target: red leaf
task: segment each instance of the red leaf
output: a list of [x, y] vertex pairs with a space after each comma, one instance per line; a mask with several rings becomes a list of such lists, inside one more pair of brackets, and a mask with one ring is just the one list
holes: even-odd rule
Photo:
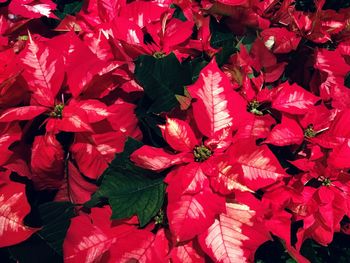
[[296, 50], [301, 39], [301, 37], [297, 36], [295, 32], [291, 32], [289, 31], [285, 28], [268, 28], [261, 32], [261, 36], [263, 39], [265, 44], [268, 48], [272, 49], [274, 53], [288, 53], [293, 50]]
[[285, 146], [287, 145], [296, 144], [300, 145], [303, 141], [304, 137], [303, 131], [297, 122], [293, 119], [285, 115], [282, 117], [282, 121], [281, 124], [277, 124], [270, 133], [265, 141], [265, 143], [267, 143], [279, 146]]
[[168, 8], [160, 6], [160, 5], [154, 2], [138, 1], [134, 1], [136, 2], [131, 2], [129, 3], [125, 6], [120, 9], [120, 16], [128, 19], [136, 23], [141, 28], [153, 22], [159, 21], [163, 12], [164, 12], [169, 9]]
[[269, 115], [259, 116], [252, 114], [243, 114], [245, 115], [240, 115], [242, 119], [239, 121], [241, 122], [238, 129], [237, 133], [235, 134], [235, 138], [240, 139], [246, 139], [254, 137], [259, 138], [266, 138], [270, 132], [270, 128], [274, 123], [275, 125], [275, 120]]
[[239, 182], [239, 177], [242, 173], [242, 169], [241, 165], [237, 164], [231, 165], [227, 157], [225, 156], [220, 158], [220, 157], [215, 160], [216, 167], [216, 171], [215, 176], [210, 177], [210, 182], [212, 187], [214, 191], [221, 193], [219, 194], [227, 195], [233, 193], [237, 190], [242, 191], [246, 191], [254, 193], [254, 191]]
[[341, 169], [350, 168], [350, 141], [346, 141], [334, 149], [333, 150], [330, 154], [329, 156], [328, 163], [334, 167], [334, 168]]
[[99, 128], [102, 128], [103, 133], [96, 133], [91, 135], [93, 140], [96, 144], [96, 148], [103, 157], [109, 162], [111, 162], [114, 158], [116, 153], [122, 152], [124, 148], [125, 141], [127, 140], [127, 137], [123, 134], [119, 132], [109, 131], [111, 132], [106, 132], [107, 128], [106, 130], [102, 125], [99, 125]]
[[242, 171], [238, 177], [237, 176], [237, 181], [241, 184], [246, 186], [254, 191], [275, 182], [285, 176], [284, 170], [283, 169], [274, 155], [269, 149], [266, 145], [256, 146], [255, 140], [248, 139], [246, 140], [241, 140], [236, 143], [232, 145], [229, 151], [229, 155], [231, 159], [233, 164], [237, 163], [240, 164]]
[[186, 21], [184, 22], [178, 19], [174, 18], [166, 25], [166, 27], [162, 40], [163, 46], [163, 50], [166, 52], [170, 52], [172, 47], [180, 44], [187, 40], [191, 35], [193, 33], [193, 29], [194, 23], [190, 21]]
[[86, 112], [87, 117], [89, 123], [92, 123], [100, 121], [110, 116], [107, 106], [103, 103], [97, 100], [90, 99], [90, 100], [75, 101], [75, 100], [70, 101], [69, 105], [72, 106], [79, 108]]
[[329, 129], [330, 126], [336, 115], [337, 111], [338, 110], [330, 110], [323, 104], [321, 104], [314, 107], [310, 108], [309, 108], [308, 112], [304, 115], [299, 120], [300, 123], [303, 128], [307, 128], [310, 124], [312, 124], [315, 131], [325, 130]]
[[19, 15], [26, 18], [39, 18], [43, 16], [45, 16], [51, 18], [57, 18], [53, 13], [52, 11], [56, 9], [56, 4], [52, 2], [49, 0], [43, 0], [39, 1], [41, 3], [37, 3], [38, 1], [29, 1], [17, 0], [13, 0], [12, 2], [11, 0], [9, 7], [9, 11], [13, 14]]
[[0, 126], [0, 151], [3, 153], [0, 158], [0, 164], [4, 164], [2, 163], [6, 162], [2, 160], [6, 160], [11, 156], [4, 153], [8, 150], [9, 146], [16, 141], [20, 140], [22, 134], [20, 126], [16, 123], [5, 124], [1, 123]]
[[24, 225], [23, 220], [26, 215], [30, 212], [30, 207], [27, 201], [25, 191], [25, 185], [9, 181], [8, 183], [2, 184], [0, 186], [0, 247], [4, 247], [14, 245], [23, 241], [30, 237], [37, 229], [30, 228]]
[[[98, 149], [98, 144], [92, 140], [94, 138], [84, 138], [81, 136], [77, 136], [75, 143], [71, 147], [70, 149], [75, 160], [80, 170], [83, 174], [91, 179], [97, 179], [104, 171], [108, 166], [108, 161], [101, 153]], [[115, 132], [109, 135], [115, 135]]]
[[18, 123], [13, 123], [7, 124], [1, 123], [0, 126], [0, 151], [1, 151], [8, 148], [12, 143], [21, 139], [22, 132], [20, 126], [19, 127]]
[[316, 141], [322, 146], [326, 148], [332, 148], [349, 140], [350, 138], [350, 109], [345, 109], [347, 110], [340, 111], [335, 117], [333, 122], [331, 122], [330, 127], [326, 132], [321, 134], [315, 138], [313, 139], [321, 139]]
[[37, 116], [48, 110], [46, 107], [38, 106], [22, 106], [24, 107], [11, 108], [6, 110], [1, 114], [0, 118], [0, 122], [7, 122], [25, 120], [29, 120], [33, 119]]
[[62, 32], [77, 31], [81, 31], [81, 28], [77, 22], [77, 21], [76, 17], [68, 14], [66, 14], [66, 15], [60, 23], [54, 30], [55, 31]]
[[63, 244], [64, 260], [65, 263], [98, 262], [105, 256], [106, 256], [113, 243], [117, 241], [117, 239], [129, 234], [135, 227], [130, 225], [124, 224], [113, 227], [112, 223], [109, 219], [111, 215], [110, 209], [106, 208], [92, 208], [90, 216], [83, 214], [72, 219]]
[[91, 133], [92, 129], [89, 123], [88, 114], [82, 109], [73, 106], [67, 105], [68, 106], [64, 106], [62, 113], [62, 120], [59, 121], [59, 130], [63, 131], [72, 132], [83, 132], [90, 131]]
[[56, 139], [54, 135], [46, 135], [44, 136], [36, 136], [33, 143], [31, 161], [32, 180], [34, 181], [36, 188], [41, 189], [59, 188], [62, 185], [64, 177], [64, 153], [61, 145]]
[[232, 142], [232, 132], [233, 130], [231, 126], [229, 126], [215, 133], [213, 137], [208, 140], [205, 141], [205, 146], [209, 147], [211, 149], [216, 150], [223, 151], [229, 147]]
[[219, 0], [218, 2], [226, 5], [233, 6], [237, 6], [242, 5], [242, 6], [246, 4], [247, 4], [247, 0]]
[[126, 92], [129, 93], [134, 92], [143, 91], [143, 89], [140, 85], [135, 82], [135, 80], [130, 80], [122, 84], [120, 88]]
[[213, 193], [209, 188], [207, 188], [202, 191], [194, 195], [183, 195], [179, 198], [174, 200], [169, 199], [167, 211], [169, 222], [169, 226], [172, 233], [177, 242], [189, 240], [200, 234], [204, 231], [211, 225], [218, 214], [225, 211], [225, 200], [224, 198]]
[[348, 88], [344, 85], [344, 79], [347, 74], [350, 70], [350, 66], [341, 54], [339, 48], [334, 51], [330, 51], [325, 49], [319, 49], [316, 53], [315, 64], [315, 68], [319, 69], [323, 73], [321, 76], [327, 75], [320, 80], [324, 81], [322, 82], [319, 88], [320, 96], [323, 100], [328, 100], [332, 99], [332, 106], [336, 108], [344, 109], [348, 108], [350, 101], [350, 92]]
[[314, 105], [319, 99], [318, 97], [307, 91], [302, 88], [296, 84], [290, 85], [287, 82], [282, 84], [279, 88], [280, 90], [275, 99], [273, 100], [272, 105], [273, 108], [287, 113], [294, 114], [304, 114], [308, 112], [309, 107]]
[[168, 184], [167, 191], [169, 199], [174, 199], [178, 198], [182, 195], [187, 194], [194, 194], [198, 193], [204, 189], [208, 184], [208, 180], [201, 167], [200, 163], [193, 162], [172, 171], [176, 174], [172, 174], [165, 179], [165, 182]]
[[55, 197], [55, 201], [69, 201], [75, 204], [82, 204], [90, 200], [91, 196], [97, 189], [96, 185], [89, 182], [85, 179], [83, 177], [77, 168], [69, 161], [68, 164], [68, 173], [66, 181], [61, 187], [59, 191]]
[[113, 20], [115, 16], [117, 16], [122, 6], [125, 6], [126, 2], [125, 0], [99, 0], [101, 1], [96, 1], [97, 3], [97, 9], [100, 17], [103, 22], [109, 22]]
[[185, 263], [183, 262], [190, 263], [204, 263], [205, 261], [203, 253], [196, 248], [194, 247], [193, 242], [188, 242], [188, 243], [181, 245], [175, 247], [171, 250], [170, 255], [171, 262], [176, 263]]
[[[14, 172], [21, 176], [31, 179], [31, 172], [29, 168], [27, 163], [22, 159], [19, 158], [14, 154], [13, 158], [10, 158], [9, 162], [6, 163], [3, 167], [7, 169], [9, 171]], [[8, 157], [12, 157], [11, 155]]]
[[183, 151], [185, 152], [192, 151], [197, 144], [197, 140], [189, 124], [184, 121], [178, 119], [172, 118], [167, 118], [166, 124], [164, 128], [164, 132], [163, 134], [164, 138], [167, 142], [173, 149], [181, 152]]
[[266, 219], [265, 224], [266, 228], [273, 234], [281, 238], [288, 244], [290, 244], [291, 236], [291, 230], [290, 232], [291, 224], [291, 219], [292, 215], [289, 213], [283, 210], [274, 210], [270, 212], [272, 214], [270, 218]]
[[327, 73], [329, 77], [341, 76], [343, 77], [347, 74], [350, 69], [350, 65], [347, 64], [344, 58], [340, 53], [339, 49], [333, 51], [325, 49], [318, 49], [316, 55], [315, 68], [316, 68]]
[[231, 125], [233, 121], [232, 113], [234, 106], [234, 102], [232, 99], [235, 93], [232, 88], [228, 78], [217, 66], [215, 59], [213, 59], [201, 72], [199, 77], [195, 84], [189, 87], [188, 90], [191, 96], [197, 100], [192, 104], [194, 113], [194, 117], [198, 126], [198, 127], [202, 134], [208, 137], [213, 137], [216, 132]]
[[265, 82], [274, 82], [278, 80], [280, 78], [284, 71], [286, 66], [287, 66], [287, 63], [283, 62], [267, 67], [265, 67]]
[[107, 33], [101, 29], [97, 33], [88, 35], [86, 37], [84, 40], [88, 45], [91, 51], [101, 60], [105, 61], [109, 61], [114, 60], [114, 57], [110, 46], [107, 39], [108, 35], [106, 35]]
[[[0, 52], [0, 97], [0, 107], [12, 107], [19, 104], [24, 98], [25, 88], [18, 85], [14, 85], [19, 78], [21, 71], [21, 69], [17, 59], [16, 58], [16, 53], [12, 49], [8, 49]], [[6, 24], [4, 16], [0, 16], [0, 33]], [[6, 40], [6, 46], [8, 41]]]
[[107, 162], [95, 148], [92, 144], [84, 143], [75, 143], [71, 148], [72, 153], [74, 158], [78, 164], [79, 168], [84, 175], [90, 178], [95, 180], [106, 170], [108, 166]]
[[134, 112], [136, 108], [135, 104], [128, 103], [118, 99], [113, 105], [109, 106], [108, 111], [110, 112], [110, 116], [107, 118], [112, 127], [115, 131], [119, 131], [128, 136], [132, 137], [136, 139], [142, 139], [142, 134], [138, 126], [138, 120]]
[[113, 20], [112, 31], [113, 31], [113, 35], [115, 39], [121, 40], [131, 45], [133, 45], [141, 47], [143, 46], [143, 33], [141, 29], [136, 23], [136, 21], [134, 22], [129, 21], [127, 18], [122, 17], [118, 17]]
[[220, 214], [219, 219], [215, 219], [214, 223], [203, 233], [199, 237], [199, 242], [203, 250], [210, 256], [213, 261], [221, 263], [253, 262], [255, 251], [259, 246], [270, 238], [268, 232], [265, 230], [263, 225], [255, 220], [255, 211], [248, 206], [243, 204], [227, 203], [226, 206], [226, 213]]
[[340, 43], [338, 47], [340, 52], [342, 55], [346, 55], [349, 56], [350, 52], [350, 41], [348, 40], [346, 41], [342, 41], [344, 42]]
[[253, 59], [253, 64], [252, 66], [258, 71], [260, 71], [262, 67], [268, 68], [269, 67], [275, 66], [277, 64], [277, 60], [275, 56], [265, 45], [262, 40], [258, 39], [256, 39], [253, 44], [251, 50], [250, 55]]
[[175, 96], [180, 105], [180, 109], [182, 110], [186, 110], [190, 107], [192, 98], [189, 95], [185, 94], [185, 96], [179, 95], [176, 94]]
[[167, 240], [163, 229], [159, 230], [156, 235], [146, 230], [140, 229], [135, 229], [133, 232], [123, 238], [119, 239], [112, 247], [110, 252], [111, 254], [110, 258], [110, 262], [118, 262], [122, 263], [135, 262], [141, 263], [156, 262], [165, 262], [166, 257], [168, 253], [168, 240]]
[[[106, 67], [106, 63], [102, 60], [98, 59], [97, 55], [92, 52], [74, 33], [67, 36], [67, 40], [69, 44], [69, 54], [67, 51], [66, 65], [67, 79], [67, 83], [72, 94], [75, 98], [85, 91], [86, 86], [90, 83], [94, 76], [96, 76], [100, 71]], [[84, 63], [81, 62], [84, 61]]]
[[165, 149], [148, 146], [145, 145], [135, 151], [131, 154], [130, 159], [137, 165], [143, 168], [156, 171], [160, 171], [170, 167], [174, 165], [186, 162], [192, 160], [186, 157], [187, 153], [171, 154], [166, 152]]
[[343, 77], [350, 71], [350, 65], [346, 63], [345, 59], [344, 58], [341, 54], [339, 48], [334, 51], [329, 50], [325, 49], [318, 49], [316, 54], [315, 63], [315, 68], [316, 68], [327, 73], [330, 78], [338, 76]]
[[28, 84], [29, 88], [33, 93], [33, 99], [37, 101], [40, 105], [50, 107], [54, 106], [55, 98], [61, 87], [64, 75], [62, 56], [59, 55], [53, 50], [39, 42], [39, 43], [34, 42], [31, 35], [29, 33], [29, 41], [25, 50], [21, 54], [21, 60], [25, 69], [23, 74]]

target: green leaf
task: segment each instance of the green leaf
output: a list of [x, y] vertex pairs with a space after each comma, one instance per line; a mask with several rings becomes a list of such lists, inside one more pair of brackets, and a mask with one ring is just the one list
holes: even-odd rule
[[325, 3], [325, 4], [322, 9], [326, 10], [327, 9], [333, 9], [337, 11], [338, 11], [339, 9], [346, 8], [350, 7], [350, 1], [348, 0], [326, 0]]
[[59, 255], [63, 255], [62, 249], [63, 241], [70, 224], [70, 218], [75, 217], [74, 209], [73, 205], [68, 202], [61, 202], [63, 203], [55, 202], [51, 202], [43, 204], [39, 207], [39, 211], [43, 224], [42, 229], [37, 233], [42, 239], [46, 241], [49, 246]]
[[[346, 8], [350, 7], [350, 1], [346, 0], [326, 0], [324, 5], [322, 9], [325, 10], [330, 9], [338, 11], [339, 9]], [[316, 10], [315, 1], [313, 0], [296, 0], [295, 3], [296, 10], [301, 11], [311, 12], [315, 12]]]
[[49, 202], [39, 206], [39, 212], [42, 223], [43, 224], [41, 230], [32, 235], [29, 239], [17, 245], [9, 247], [9, 250], [13, 258], [22, 263], [33, 262], [39, 263], [43, 262], [44, 263], [48, 262], [52, 263], [57, 262], [63, 262], [63, 254], [62, 247], [65, 236], [70, 224], [70, 219], [75, 216], [73, 203], [65, 202]]
[[106, 183], [102, 185], [98, 192], [98, 196], [108, 197], [113, 212], [112, 215], [112, 219], [119, 219], [128, 218], [133, 215], [137, 215], [139, 219], [141, 227], [145, 226], [157, 213], [163, 203], [165, 186], [162, 179], [153, 180], [148, 178], [136, 175], [126, 175], [122, 173], [111, 171], [110, 176], [106, 177]]
[[163, 204], [165, 192], [165, 185], [163, 182], [163, 178], [159, 178], [158, 174], [141, 168], [134, 165], [129, 159], [129, 155], [143, 144], [130, 138], [126, 143], [123, 153], [117, 155], [109, 167], [104, 173], [101, 185], [97, 192], [92, 196], [91, 200], [86, 203], [85, 206], [90, 207], [96, 206], [98, 204], [103, 200], [107, 199], [112, 209], [112, 219], [119, 219], [128, 218], [134, 215], [137, 215], [139, 219], [141, 227], [145, 226], [157, 213]]
[[57, 8], [54, 14], [61, 19], [63, 19], [67, 14], [72, 15], [74, 15], [80, 11], [82, 7], [83, 3], [83, 1], [81, 0], [59, 0], [54, 1], [57, 3]]
[[314, 12], [316, 11], [316, 7], [314, 1], [315, 0], [296, 0], [295, 2], [295, 6], [296, 10], [301, 11]]
[[302, 255], [310, 260], [310, 262], [320, 263], [327, 262], [331, 262], [348, 263], [350, 255], [350, 236], [346, 234], [340, 233], [335, 233], [333, 237], [333, 241], [326, 247], [322, 246], [314, 241], [310, 239], [308, 239], [303, 243], [300, 251]]
[[48, 28], [53, 29], [57, 27], [59, 25], [60, 21], [64, 19], [66, 15], [74, 15], [80, 11], [82, 7], [84, 1], [82, 0], [54, 0], [53, 2], [57, 3], [56, 9], [53, 13], [57, 16], [58, 19], [43, 17], [41, 17], [42, 22], [48, 26]]
[[270, 240], [264, 243], [259, 247], [255, 253], [255, 258], [254, 262], [257, 263], [289, 263], [296, 263], [296, 262], [287, 252], [283, 245], [279, 240], [278, 238], [274, 237], [273, 236], [273, 240]]
[[12, 263], [16, 263], [17, 261], [16, 259], [12, 257], [8, 249], [9, 248], [3, 247], [5, 248], [0, 248], [0, 262]]
[[210, 62], [210, 58], [208, 57], [198, 57], [193, 59], [185, 61], [183, 64], [186, 68], [187, 71], [191, 73], [191, 83], [192, 83], [196, 82], [199, 76], [201, 70]]
[[174, 108], [178, 103], [175, 97], [176, 93], [182, 95], [183, 90], [183, 86], [191, 84], [191, 72], [187, 71], [185, 66], [181, 64], [173, 53], [172, 53], [167, 56], [158, 59], [152, 56], [141, 55], [136, 61], [135, 77], [144, 89], [146, 96], [151, 99], [151, 105], [146, 111], [157, 113], [163, 112], [167, 112]]
[[[162, 147], [167, 145], [163, 137], [160, 129], [158, 125], [162, 125], [165, 124], [165, 119], [157, 114], [151, 113], [153, 112], [148, 112], [149, 105], [152, 101], [147, 97], [145, 96], [141, 98], [135, 111], [137, 117], [139, 121], [139, 125], [141, 130], [143, 134], [143, 141], [147, 144], [152, 145], [158, 147]], [[175, 97], [177, 96], [179, 95], [175, 95]]]
[[211, 46], [216, 49], [221, 49], [216, 55], [216, 60], [219, 66], [222, 66], [234, 52], [238, 51], [235, 47], [235, 36], [230, 29], [229, 30], [222, 19], [219, 24], [213, 17], [210, 22], [210, 30], [212, 35], [210, 41]]
[[219, 48], [224, 46], [228, 44], [233, 44], [235, 36], [232, 32], [232, 31], [228, 29], [223, 20], [223, 19], [219, 22], [217, 22], [215, 18], [211, 17], [210, 24], [210, 28], [211, 34], [210, 43], [213, 48]]
[[5, 2], [1, 2], [0, 4], [0, 8], [3, 7], [7, 6], [7, 4], [8, 6], [11, 1], [12, 0], [6, 0]]
[[328, 257], [328, 253], [327, 248], [322, 247], [318, 245], [313, 241], [309, 239], [303, 243], [303, 244], [301, 248], [301, 254], [312, 262], [319, 263], [326, 262], [324, 258], [324, 257]]
[[349, 88], [350, 88], [350, 73], [349, 71], [345, 77], [344, 81], [344, 85]]
[[216, 61], [217, 63], [220, 67], [226, 63], [229, 58], [233, 53], [237, 51], [237, 49], [235, 49], [233, 45], [229, 44], [231, 45], [226, 45], [222, 47], [221, 51], [216, 54]]
[[174, 4], [171, 4], [171, 8], [175, 9], [173, 14], [173, 18], [176, 18], [180, 20], [186, 22], [184, 21], [188, 21], [187, 20], [181, 8], [178, 6]]
[[249, 53], [251, 49], [253, 44], [257, 37], [257, 35], [252, 31], [248, 31], [246, 34], [240, 41], [246, 48]]
[[[136, 69], [139, 81], [144, 86], [146, 94], [138, 102], [137, 108], [135, 112], [140, 124], [143, 135], [143, 139], [145, 143], [158, 147], [162, 147], [167, 145], [158, 126], [165, 124], [165, 119], [156, 112], [169, 111], [174, 107], [179, 105], [178, 96], [185, 96], [184, 92], [186, 85], [194, 83], [197, 79], [202, 68], [208, 65], [209, 57], [207, 61], [204, 57], [198, 57], [194, 59], [187, 59], [180, 64], [172, 53], [168, 57], [158, 60], [150, 56], [141, 56], [139, 59], [139, 63]], [[163, 68], [162, 64], [167, 64]], [[157, 92], [154, 96], [153, 92]]]

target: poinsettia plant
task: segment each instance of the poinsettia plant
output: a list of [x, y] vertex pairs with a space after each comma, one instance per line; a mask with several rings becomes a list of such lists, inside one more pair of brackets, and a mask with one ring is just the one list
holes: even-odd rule
[[348, 262], [350, 225], [350, 9], [346, 1], [316, 0], [312, 1], [206, 0], [195, 1], [185, 0], [69, 0], [0, 0], [0, 262], [107, 262], [194, 262]]

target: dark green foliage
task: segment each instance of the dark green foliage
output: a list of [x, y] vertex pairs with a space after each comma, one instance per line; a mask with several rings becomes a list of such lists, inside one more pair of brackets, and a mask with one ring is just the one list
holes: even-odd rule
[[54, 12], [56, 16], [62, 19], [68, 14], [71, 15], [73, 15], [79, 12], [81, 9], [84, 1], [82, 0], [58, 0], [54, 1], [57, 5], [56, 11]]
[[38, 206], [39, 214], [42, 225], [40, 230], [34, 234], [27, 240], [14, 246], [9, 247], [8, 249], [13, 259], [15, 259], [22, 263], [32, 262], [41, 263], [46, 263], [63, 262], [63, 254], [62, 247], [66, 233], [69, 227], [71, 218], [75, 216], [74, 207], [70, 202], [50, 202]]
[[176, 5], [172, 4], [171, 7], [172, 8], [176, 9], [175, 10], [173, 14], [173, 17], [178, 19], [182, 21], [187, 21], [186, 17], [185, 17], [183, 12], [180, 7], [179, 7]]
[[348, 0], [326, 0], [325, 5], [323, 7], [324, 10], [329, 9], [333, 9], [338, 11], [338, 10], [342, 8], [346, 8], [350, 7], [350, 1]]
[[316, 10], [316, 9], [315, 5], [314, 0], [296, 0], [295, 3], [296, 10], [300, 11], [315, 12]]
[[100, 204], [103, 200], [107, 199], [112, 208], [112, 219], [119, 219], [128, 218], [134, 215], [137, 215], [139, 219], [141, 227], [146, 225], [157, 213], [163, 204], [165, 192], [165, 185], [162, 177], [155, 173], [147, 170], [142, 169], [134, 165], [129, 159], [129, 155], [143, 145], [139, 142], [133, 139], [129, 139], [126, 143], [123, 153], [117, 155], [109, 167], [104, 173], [101, 185], [97, 192], [93, 195], [90, 201], [85, 204], [88, 207], [92, 207]]
[[223, 19], [222, 18], [219, 24], [213, 17], [210, 22], [210, 30], [212, 34], [210, 41], [210, 45], [214, 48], [217, 49], [221, 49], [216, 55], [216, 60], [219, 66], [222, 66], [235, 51], [238, 51], [235, 47], [235, 36], [226, 26]]
[[342, 263], [348, 263], [350, 258], [350, 236], [344, 234], [336, 233], [331, 244], [327, 247], [322, 246], [318, 244], [310, 239], [306, 240], [303, 244], [301, 250], [301, 254], [307, 258], [313, 263], [335, 262]]
[[349, 88], [350, 88], [350, 73], [349, 71], [345, 77], [344, 81], [344, 85]]
[[183, 87], [192, 83], [191, 73], [187, 70], [186, 66], [181, 64], [173, 53], [172, 53], [162, 58], [156, 58], [152, 56], [142, 55], [136, 61], [135, 76], [140, 85], [144, 88], [145, 94], [151, 101], [151, 104], [147, 111], [157, 113], [169, 111], [179, 104], [178, 103], [175, 96], [176, 94], [183, 95]]
[[285, 250], [281, 242], [277, 241], [277, 239], [274, 241], [268, 241], [263, 244], [263, 245], [259, 247], [255, 254], [255, 262], [258, 263], [296, 263], [296, 262]]
[[[324, 5], [322, 9], [324, 10], [331, 9], [338, 11], [338, 10], [342, 8], [346, 8], [350, 7], [350, 1], [348, 0], [326, 0]], [[313, 0], [296, 0], [295, 3], [296, 8], [298, 11], [315, 12], [316, 10], [315, 1]]]

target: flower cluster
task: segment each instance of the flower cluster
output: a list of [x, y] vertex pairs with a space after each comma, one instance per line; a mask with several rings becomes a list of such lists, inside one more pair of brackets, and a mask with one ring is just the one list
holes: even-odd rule
[[332, 1], [186, 0], [125, 1], [118, 0], [53, 1], [48, 0], [0, 1], [0, 230], [0, 245], [14, 261], [57, 262], [255, 262], [257, 249], [268, 242], [280, 242], [289, 256], [298, 262], [310, 262], [300, 251], [305, 240], [310, 239], [325, 247], [331, 243], [335, 233], [349, 234], [350, 197], [350, 7], [345, 4], [337, 7]]

